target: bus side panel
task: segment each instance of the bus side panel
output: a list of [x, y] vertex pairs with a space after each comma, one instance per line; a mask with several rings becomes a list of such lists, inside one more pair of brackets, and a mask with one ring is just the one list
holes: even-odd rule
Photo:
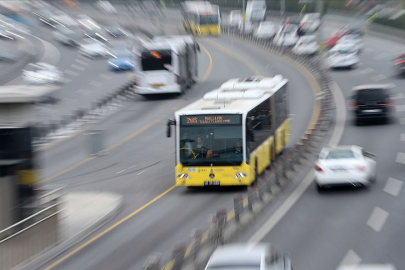
[[276, 154], [280, 154], [282, 152], [284, 144], [283, 139], [284, 138], [283, 133], [284, 131], [283, 126], [281, 126], [276, 130], [275, 134], [276, 140]]
[[257, 153], [258, 161], [258, 173], [261, 174], [263, 173], [265, 169], [269, 166], [270, 162], [269, 155], [269, 145], [268, 141], [266, 141], [257, 149], [258, 155]]
[[285, 144], [289, 142], [290, 136], [290, 120], [291, 119], [287, 118], [284, 124], [284, 140]]

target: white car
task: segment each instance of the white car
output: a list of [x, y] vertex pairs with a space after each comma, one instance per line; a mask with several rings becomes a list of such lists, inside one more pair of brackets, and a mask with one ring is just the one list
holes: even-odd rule
[[269, 245], [265, 244], [250, 245], [248, 244], [232, 244], [219, 247], [213, 253], [205, 269], [206, 270], [219, 270], [217, 269], [226, 270], [251, 270], [255, 269], [259, 270], [292, 270], [292, 266], [290, 258], [286, 255], [279, 252]]
[[300, 26], [305, 33], [312, 33], [316, 31], [320, 26], [321, 22], [319, 13], [309, 13], [305, 15], [301, 21]]
[[362, 51], [362, 50], [364, 46], [362, 38], [360, 35], [353, 34], [349, 34], [344, 36], [337, 41], [337, 45], [339, 45], [346, 44], [346, 45], [351, 47], [354, 49], [360, 51], [358, 52]]
[[330, 147], [323, 148], [315, 165], [315, 181], [318, 191], [321, 191], [323, 188], [328, 187], [345, 185], [360, 186], [366, 186], [375, 181], [376, 179], [376, 162], [373, 154], [367, 152], [362, 148], [358, 146], [339, 146], [331, 149]]
[[62, 74], [55, 66], [45, 63], [41, 62], [33, 64], [26, 65], [28, 66], [23, 70], [23, 79], [29, 84], [58, 84], [63, 83], [63, 79]]
[[359, 53], [351, 44], [344, 43], [339, 45], [335, 45], [327, 54], [327, 65], [331, 68], [352, 68], [356, 67], [359, 63], [360, 62]]
[[297, 33], [298, 29], [299, 28], [295, 25], [290, 24], [286, 26], [279, 30], [275, 37], [273, 41], [277, 46], [282, 46], [291, 47], [295, 45], [298, 41], [299, 38]]
[[54, 39], [64, 45], [73, 46], [78, 46], [83, 36], [79, 29], [74, 29], [77, 31], [72, 30], [69, 28], [62, 26], [58, 25], [54, 28], [56, 29], [53, 33], [53, 35]]
[[100, 42], [92, 38], [87, 38], [83, 40], [81, 45], [80, 46], [80, 53], [84, 55], [91, 58], [100, 57], [106, 57], [108, 54], [108, 50], [107, 46]]
[[337, 269], [338, 270], [396, 270], [395, 266], [391, 264], [367, 264], [362, 265], [353, 265], [343, 266]]
[[270, 22], [262, 22], [254, 33], [254, 36], [260, 39], [270, 39], [274, 38], [277, 32], [277, 29], [274, 23]]
[[251, 23], [252, 22], [246, 21], [244, 25], [244, 29], [243, 30], [243, 25], [242, 21], [239, 25], [239, 31], [244, 33], [245, 34], [252, 34], [254, 30], [253, 24]]
[[228, 19], [228, 26], [231, 28], [235, 28], [239, 27], [239, 26], [243, 20], [242, 14], [241, 11], [237, 10], [235, 11], [231, 11], [229, 16]]
[[318, 53], [319, 47], [318, 41], [316, 36], [310, 35], [312, 36], [304, 36], [299, 39], [297, 43], [293, 48], [293, 52], [298, 55], [314, 55]]

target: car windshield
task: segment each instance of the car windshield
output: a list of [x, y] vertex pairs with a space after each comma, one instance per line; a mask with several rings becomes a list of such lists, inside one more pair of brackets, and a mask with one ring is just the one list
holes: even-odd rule
[[267, 25], [260, 25], [258, 29], [259, 32], [266, 32], [271, 31], [275, 28], [273, 27], [275, 26], [271, 25], [265, 24]]
[[342, 49], [337, 49], [330, 52], [331, 57], [332, 56], [347, 55], [353, 54], [357, 52], [355, 49], [351, 48], [340, 48]]
[[242, 131], [241, 115], [213, 116], [200, 116], [181, 116], [180, 136], [179, 140], [180, 162], [186, 166], [201, 165], [205, 166], [216, 165], [240, 165], [243, 160]]
[[380, 100], [384, 100], [384, 91], [381, 89], [365, 89], [361, 90], [358, 90], [357, 93], [357, 100], [361, 102], [376, 101]]
[[168, 71], [167, 66], [172, 64], [172, 54], [171, 50], [146, 50], [148, 51], [143, 51], [141, 56], [142, 60], [141, 62], [143, 71], [155, 71], [164, 70]]
[[301, 40], [301, 44], [305, 45], [308, 44], [315, 42], [316, 42], [316, 39], [311, 37], [312, 38], [302, 38]]
[[325, 159], [348, 159], [355, 158], [355, 156], [352, 150], [330, 150]]

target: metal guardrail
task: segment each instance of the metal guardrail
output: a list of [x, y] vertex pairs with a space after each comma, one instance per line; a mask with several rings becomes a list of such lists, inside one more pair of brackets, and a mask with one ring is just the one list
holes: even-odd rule
[[169, 270], [188, 270], [203, 269], [212, 253], [217, 246], [230, 242], [249, 225], [260, 212], [266, 207], [280, 194], [285, 187], [296, 179], [307, 164], [307, 161], [313, 159], [323, 145], [326, 137], [330, 134], [329, 130], [334, 118], [334, 109], [331, 85], [332, 81], [328, 71], [322, 67], [320, 56], [312, 58], [293, 54], [291, 50], [276, 46], [271, 42], [257, 39], [250, 35], [245, 35], [230, 29], [224, 29], [223, 33], [238, 38], [247, 42], [252, 43], [265, 50], [276, 55], [287, 57], [297, 65], [301, 66], [315, 78], [321, 89], [318, 104], [320, 108], [320, 115], [316, 122], [312, 124], [297, 144], [291, 149], [285, 150], [283, 155], [279, 156], [272, 164], [269, 170], [259, 177], [256, 184], [248, 189], [247, 195], [235, 195], [233, 202], [234, 206], [232, 210], [220, 209], [211, 218], [206, 230], [194, 229], [188, 242], [179, 244], [173, 249], [171, 259], [161, 268], [158, 255], [151, 256], [144, 265], [144, 270], [164, 269]]
[[32, 257], [50, 248], [56, 244], [58, 240], [58, 214], [60, 213], [58, 201], [56, 203], [21, 221], [1, 231], [0, 232], [0, 259], [0, 270], [7, 270], [17, 266]]

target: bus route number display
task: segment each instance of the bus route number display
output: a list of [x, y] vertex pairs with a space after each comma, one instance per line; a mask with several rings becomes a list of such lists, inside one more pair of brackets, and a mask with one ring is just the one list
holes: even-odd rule
[[241, 116], [239, 115], [195, 115], [191, 116], [181, 116], [181, 124], [184, 125], [203, 125], [222, 124], [230, 124], [232, 125], [237, 124], [241, 124]]

